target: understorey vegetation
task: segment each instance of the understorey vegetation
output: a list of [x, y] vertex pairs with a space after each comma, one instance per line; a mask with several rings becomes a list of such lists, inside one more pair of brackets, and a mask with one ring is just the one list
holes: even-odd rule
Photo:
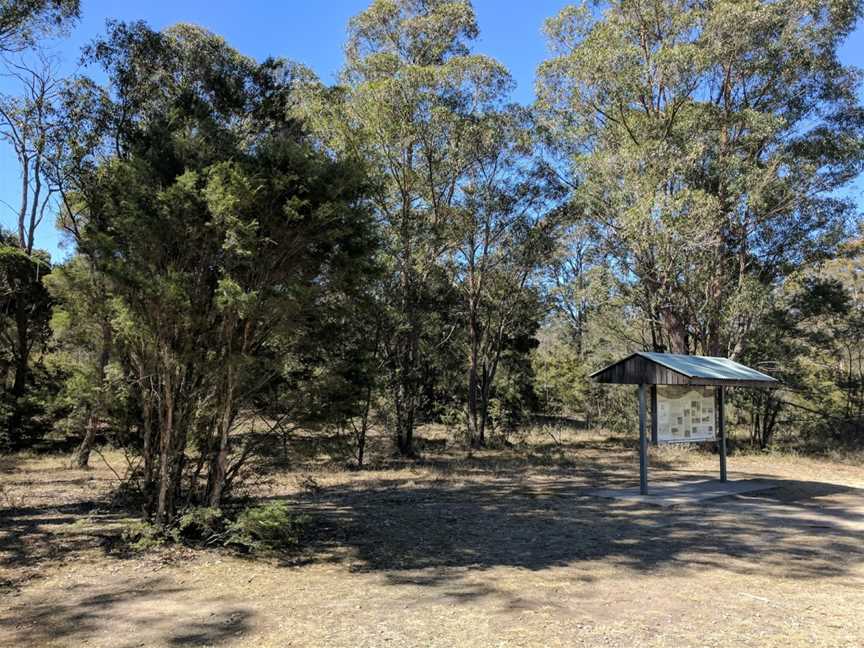
[[[17, 92], [0, 96], [0, 136], [17, 158], [22, 200], [13, 224], [0, 232], [0, 446], [4, 452], [65, 448], [83, 469], [105, 444], [124, 451], [121, 494], [142, 516], [125, 537], [138, 548], [170, 540], [261, 552], [298, 545], [308, 520], [280, 502], [237, 508], [248, 480], [295, 459], [294, 436], [340, 449], [337, 460], [358, 469], [369, 463], [371, 430], [392, 443], [383, 455], [414, 461], [428, 449], [415, 433], [426, 424], [446, 426], [449, 442], [476, 448], [514, 444], [525, 426], [564, 419], [623, 432], [632, 429], [636, 404], [631, 392], [592, 384], [590, 372], [637, 349], [729, 357], [781, 379], [778, 391], [733, 393], [729, 420], [739, 442], [764, 451], [784, 442], [805, 450], [860, 446], [864, 438], [864, 220], [847, 192], [864, 167], [864, 122], [859, 72], [840, 63], [836, 52], [862, 15], [858, 0], [604, 2], [567, 7], [545, 24], [550, 53], [537, 72], [535, 104], [513, 102], [513, 79], [504, 64], [482, 53], [476, 14], [468, 0], [376, 0], [349, 22], [344, 64], [335, 84], [325, 83], [303, 64], [278, 58], [255, 61], [204, 28], [180, 23], [158, 32], [143, 22], [113, 22], [83, 50], [80, 72], [62, 78], [41, 44], [74, 26], [81, 7], [70, 2], [9, 2], [0, 7], [0, 49]], [[37, 233], [53, 223], [62, 232], [68, 256], [61, 260], [36, 247]]]

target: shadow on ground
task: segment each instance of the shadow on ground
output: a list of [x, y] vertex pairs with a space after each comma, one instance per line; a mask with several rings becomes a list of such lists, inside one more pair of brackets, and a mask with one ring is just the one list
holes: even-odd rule
[[780, 480], [776, 489], [669, 509], [586, 496], [586, 480], [565, 471], [549, 471], [536, 478], [499, 472], [483, 480], [474, 478], [422, 481], [383, 479], [342, 487], [325, 488], [302, 496], [296, 504], [318, 517], [305, 561], [347, 561], [353, 570], [385, 572], [395, 582], [400, 582], [400, 572], [430, 569], [436, 574], [422, 577], [438, 583], [465, 567], [475, 571], [507, 566], [534, 571], [598, 561], [639, 572], [668, 568], [685, 570], [715, 568], [748, 574], [756, 570], [794, 579], [841, 577], [864, 559], [864, 491], [829, 484]]
[[[99, 636], [112, 636], [110, 645], [116, 647], [190, 645], [216, 646], [248, 633], [254, 614], [239, 601], [224, 598], [202, 599], [201, 594], [170, 581], [146, 575], [154, 570], [150, 566], [142, 575], [128, 578], [111, 574], [130, 553], [116, 551], [120, 522], [128, 519], [125, 514], [98, 507], [98, 502], [76, 501], [51, 507], [18, 507], [0, 511], [0, 598], [10, 606], [0, 605], [0, 645], [14, 645], [26, 638], [26, 645], [82, 645]], [[61, 583], [62, 595], [18, 603], [13, 593], [30, 582], [43, 578], [59, 565], [77, 563], [82, 567], [86, 585], [79, 581]]]
[[[536, 445], [529, 451], [477, 452], [467, 457], [439, 453], [417, 464], [401, 464], [398, 470], [339, 476], [340, 485], [321, 485], [287, 498], [296, 509], [308, 511], [314, 520], [301, 555], [285, 556], [283, 565], [334, 563], [352, 571], [378, 575], [388, 584], [437, 587], [454, 604], [468, 603], [496, 593], [496, 580], [482, 575], [498, 568], [541, 572], [567, 566], [566, 579], [626, 578], [627, 574], [716, 569], [736, 574], [760, 573], [804, 581], [829, 578], [860, 588], [851, 574], [864, 560], [864, 491], [825, 483], [784, 480], [773, 490], [668, 509], [588, 496], [590, 487], [633, 485], [636, 456], [615, 443], [586, 439]], [[131, 630], [111, 645], [220, 644], [249, 632], [254, 613], [234, 599], [204, 600], [187, 595], [182, 582], [149, 578], [130, 581], [118, 575], [85, 589], [67, 588], [59, 602], [40, 601], [0, 613], [0, 631], [27, 637], [34, 646], [58, 639], [74, 646], [83, 638], [122, 626]], [[77, 560], [89, 550], [99, 558], [81, 563], [88, 568], [112, 568], [110, 528], [122, 515], [102, 506], [84, 481], [66, 500], [37, 500], [40, 504], [0, 509], [0, 568], [27, 566], [39, 577], [39, 563]], [[676, 469], [660, 457], [652, 459], [653, 474], [664, 479], [705, 479], [704, 472]], [[505, 603], [515, 610], [532, 603], [510, 594]], [[183, 614], [165, 614], [159, 603], [169, 599]]]
[[[144, 581], [122, 581], [100, 588], [94, 593], [92, 588], [74, 584], [66, 588], [62, 603], [31, 603], [0, 617], [0, 637], [5, 630], [12, 636], [26, 637], [28, 645], [44, 645], [50, 642], [61, 645], [79, 645], [90, 642], [91, 638], [108, 633], [113, 637], [110, 645], [118, 647], [135, 646], [218, 645], [248, 632], [254, 614], [245, 607], [221, 600], [202, 600], [198, 598], [183, 608], [182, 603], [186, 589], [157, 577]], [[166, 615], [163, 609], [170, 598], [175, 613]]]

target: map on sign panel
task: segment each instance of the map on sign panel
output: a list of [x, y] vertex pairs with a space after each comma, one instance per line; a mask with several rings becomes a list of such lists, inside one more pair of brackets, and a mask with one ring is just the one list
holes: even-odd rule
[[710, 387], [657, 386], [658, 443], [684, 443], [714, 441], [716, 428], [715, 409], [715, 389]]

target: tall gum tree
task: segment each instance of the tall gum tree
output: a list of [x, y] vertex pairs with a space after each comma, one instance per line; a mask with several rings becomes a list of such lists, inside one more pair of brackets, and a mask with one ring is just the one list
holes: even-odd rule
[[44, 262], [34, 250], [37, 230], [47, 214], [52, 214], [58, 203], [52, 170], [56, 167], [60, 150], [60, 108], [63, 83], [55, 74], [52, 63], [44, 54], [36, 53], [35, 62], [5, 60], [6, 75], [20, 88], [17, 95], [0, 95], [0, 140], [8, 144], [14, 153], [18, 163], [20, 195], [16, 211], [18, 248], [33, 261], [34, 272], [28, 283], [30, 289], [18, 293], [13, 314], [15, 334], [9, 338], [9, 351], [14, 357], [14, 377], [9, 393], [12, 400], [12, 414], [8, 422], [8, 435], [14, 446], [27, 419], [22, 409], [26, 393], [32, 383], [30, 374], [31, 356], [38, 347], [39, 329], [45, 322], [39, 322], [41, 279], [46, 273], [37, 271]]
[[18, 52], [38, 43], [40, 38], [61, 33], [70, 27], [80, 15], [80, 0], [4, 0], [0, 5], [0, 51], [9, 52]]
[[[22, 90], [18, 96], [0, 96], [0, 138], [10, 144], [18, 161], [21, 186], [21, 200], [17, 215], [18, 223], [18, 245], [32, 265], [32, 274], [26, 279], [27, 290], [21, 290], [23, 277], [19, 276], [8, 284], [18, 287], [10, 292], [3, 290], [3, 315], [5, 320], [7, 305], [14, 305], [14, 335], [9, 335], [4, 322], [0, 356], [14, 356], [14, 377], [8, 393], [12, 400], [12, 414], [7, 424], [9, 440], [13, 446], [21, 443], [27, 415], [21, 410], [30, 377], [31, 355], [45, 329], [46, 293], [41, 284], [42, 268], [47, 267], [44, 255], [34, 252], [36, 230], [52, 200], [53, 189], [47, 183], [55, 120], [55, 101], [59, 84], [48, 64], [39, 56], [37, 66], [11, 57], [39, 45], [43, 38], [64, 34], [75, 22], [80, 12], [80, 0], [6, 0], [0, 4], [0, 52], [3, 56], [4, 72], [21, 83]], [[7, 280], [14, 277], [23, 260], [11, 250], [6, 250], [2, 272]], [[5, 358], [0, 362], [0, 376], [5, 387], [8, 364]]]
[[453, 250], [455, 213], [462, 196], [466, 173], [476, 161], [477, 130], [483, 128], [482, 116], [501, 107], [513, 84], [507, 70], [493, 59], [470, 52], [479, 31], [470, 2], [433, 0], [377, 0], [351, 20], [340, 87], [321, 91], [305, 108], [326, 146], [340, 153], [358, 157], [366, 163], [377, 189], [373, 194], [374, 208], [385, 232], [385, 254], [390, 276], [383, 286], [392, 334], [386, 337], [385, 351], [390, 378], [388, 389], [394, 410], [396, 446], [404, 454], [413, 455], [413, 435], [417, 417], [421, 382], [421, 348], [439, 346], [439, 339], [424, 345], [424, 314], [429, 308], [423, 288]]
[[736, 357], [760, 313], [770, 286], [797, 267], [822, 257], [842, 240], [855, 213], [853, 204], [842, 199], [842, 188], [862, 170], [864, 115], [857, 96], [861, 74], [839, 63], [836, 50], [861, 15], [861, 2], [849, 0], [826, 3], [814, 0], [744, 1], [630, 0], [569, 6], [545, 25], [553, 56], [538, 68], [538, 107], [551, 134], [571, 155], [574, 207], [591, 226], [626, 296], [639, 306], [650, 325], [653, 348]]
[[475, 158], [467, 170], [454, 220], [455, 243], [452, 256], [456, 284], [461, 295], [466, 329], [464, 354], [467, 362], [467, 425], [472, 443], [484, 446], [490, 421], [490, 407], [503, 354], [509, 350], [525, 353], [532, 344], [534, 331], [542, 317], [538, 271], [550, 260], [556, 228], [556, 210], [549, 209], [555, 197], [555, 184], [534, 164], [530, 117], [526, 109], [511, 106], [484, 116], [475, 132]]

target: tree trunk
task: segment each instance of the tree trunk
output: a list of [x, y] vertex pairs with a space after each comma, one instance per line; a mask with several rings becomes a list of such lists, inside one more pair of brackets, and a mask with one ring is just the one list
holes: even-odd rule
[[366, 438], [367, 429], [366, 428], [366, 423], [365, 421], [361, 423], [361, 428], [357, 436], [357, 462], [358, 468], [362, 468], [364, 464], [364, 458]]
[[480, 415], [478, 403], [478, 395], [479, 383], [476, 364], [477, 360], [473, 350], [469, 359], [468, 386], [468, 426], [471, 445], [483, 445], [482, 433], [480, 426]]
[[773, 437], [777, 420], [782, 404], [773, 398], [770, 394], [765, 394], [765, 409], [763, 420], [762, 449], [767, 449], [773, 441]]
[[372, 389], [371, 385], [367, 387], [363, 411], [361, 416], [359, 429], [355, 424], [352, 418], [351, 423], [354, 429], [357, 447], [356, 455], [358, 468], [362, 468], [364, 464], [366, 439], [367, 437], [369, 416], [371, 405]]
[[413, 437], [416, 413], [417, 393], [416, 379], [417, 367], [417, 355], [419, 351], [419, 325], [416, 320], [416, 315], [412, 305], [409, 309], [409, 324], [399, 351], [401, 356], [399, 360], [400, 369], [395, 393], [397, 449], [402, 456], [411, 457], [415, 456]]
[[676, 314], [671, 309], [665, 308], [662, 311], [662, 317], [664, 328], [669, 340], [670, 345], [669, 352], [685, 354], [689, 353], [689, 341], [685, 325]]
[[[20, 401], [25, 394], [29, 364], [29, 337], [28, 332], [29, 320], [23, 293], [23, 285], [21, 293], [16, 296], [16, 307], [15, 318], [17, 351], [15, 355], [15, 373], [11, 393], [13, 401], [12, 405], [13, 409], [9, 421], [8, 439], [12, 449], [20, 449], [23, 444], [21, 427], [23, 422], [23, 416]], [[26, 219], [29, 202], [30, 178], [30, 158], [23, 143], [18, 155], [21, 163], [21, 201], [18, 216], [18, 243], [20, 248], [29, 254], [26, 227]]]
[[159, 483], [156, 517], [157, 524], [164, 527], [169, 523], [175, 512], [175, 500], [176, 486], [173, 478], [174, 472], [174, 465], [177, 461], [175, 454], [174, 401], [173, 387], [170, 377], [166, 377], [166, 382], [163, 389], [163, 399], [160, 426], [160, 450]]
[[497, 368], [498, 357], [500, 353], [500, 348], [501, 342], [492, 361], [492, 367], [488, 368], [483, 364], [481, 375], [479, 413], [479, 442], [480, 446], [485, 446], [485, 431], [488, 425], [489, 417], [489, 405], [491, 397], [491, 392]]
[[76, 450], [74, 462], [74, 466], [80, 469], [88, 468], [89, 462], [89, 457], [95, 440], [98, 427], [98, 418], [94, 408], [88, 417], [87, 425], [84, 437], [81, 443]]
[[[469, 300], [469, 354], [468, 361], [469, 365], [468, 376], [468, 425], [471, 446], [483, 446], [485, 442], [483, 427], [481, 421], [480, 404], [478, 400], [478, 392], [481, 388], [478, 373], [481, 338], [477, 316], [476, 298], [472, 296]], [[474, 280], [472, 272], [470, 280], [473, 288]]]
[[[403, 191], [399, 228], [399, 265], [400, 313], [405, 320], [405, 330], [398, 334], [400, 338], [396, 348], [398, 372], [395, 398], [396, 414], [396, 438], [398, 451], [403, 456], [414, 457], [413, 435], [415, 422], [417, 395], [417, 366], [419, 351], [420, 327], [416, 291], [417, 276], [415, 277], [412, 223], [412, 197]], [[413, 164], [413, 151], [410, 147], [407, 153], [407, 164], [410, 168]]]
[[[147, 393], [142, 393], [142, 424], [143, 446], [142, 451], [144, 468], [142, 489], [145, 497], [144, 508], [145, 516], [149, 519], [153, 513], [155, 504], [154, 491], [156, 464], [156, 450], [154, 446], [153, 409], [152, 396]], [[143, 386], [143, 370], [142, 372], [142, 388]]]
[[410, 393], [410, 386], [401, 383], [397, 388], [396, 415], [396, 431], [397, 449], [402, 456], [411, 457], [415, 455], [413, 444], [413, 435], [416, 403], [414, 395]]
[[485, 446], [485, 430], [487, 426], [488, 418], [488, 397], [484, 395], [480, 406], [479, 429], [478, 440], [480, 448], [481, 447]]
[[225, 484], [225, 479], [227, 471], [228, 445], [228, 436], [227, 427], [220, 432], [220, 444], [218, 450], [215, 454], [211, 463], [210, 486], [208, 500], [208, 506], [216, 508], [220, 506]]
[[364, 465], [365, 455], [365, 450], [368, 428], [368, 407], [362, 416], [359, 429], [355, 427], [356, 449], [357, 467], [361, 469]]
[[[27, 250], [26, 218], [29, 201], [29, 195], [30, 181], [29, 177], [30, 169], [30, 158], [26, 153], [20, 152], [19, 159], [21, 166], [21, 199], [18, 217], [18, 240], [21, 250]], [[25, 146], [22, 142], [22, 147]]]
[[220, 506], [225, 484], [227, 469], [229, 442], [229, 435], [234, 419], [234, 386], [233, 369], [229, 367], [228, 371], [226, 392], [224, 396], [224, 408], [219, 427], [219, 445], [211, 460], [210, 473], [208, 481], [208, 506], [216, 508]]
[[[89, 463], [89, 456], [95, 441], [99, 418], [99, 403], [92, 406], [84, 437], [76, 452], [75, 465], [79, 468], [86, 468]], [[100, 382], [99, 389], [101, 398], [97, 398], [100, 402], [104, 399], [105, 373], [110, 357], [113, 336], [109, 322], [103, 320], [101, 324], [102, 338], [97, 370]]]

